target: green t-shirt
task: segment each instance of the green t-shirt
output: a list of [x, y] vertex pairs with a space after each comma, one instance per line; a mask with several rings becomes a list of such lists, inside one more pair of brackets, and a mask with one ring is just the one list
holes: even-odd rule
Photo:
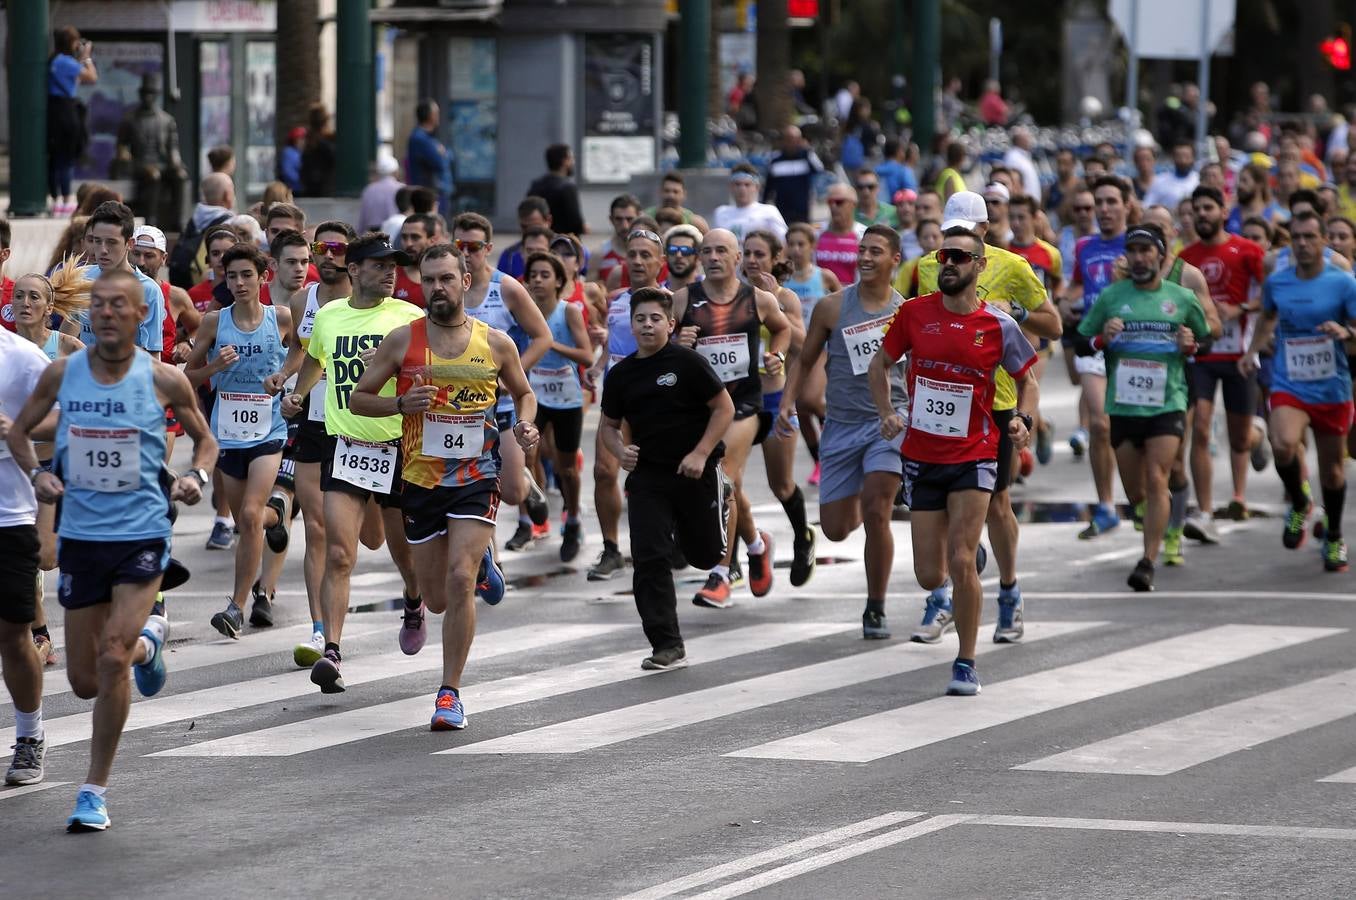
[[1141, 290], [1127, 279], [1114, 282], [1099, 293], [1092, 307], [1079, 324], [1080, 334], [1090, 337], [1100, 334], [1108, 320], [1120, 317], [1126, 327], [1105, 349], [1107, 376], [1106, 410], [1109, 415], [1146, 417], [1171, 412], [1185, 412], [1187, 405], [1187, 387], [1185, 377], [1185, 358], [1178, 346], [1178, 330], [1187, 326], [1199, 339], [1209, 333], [1204, 311], [1192, 291], [1177, 284], [1162, 282], [1157, 290]]
[[[377, 418], [354, 415], [349, 408], [350, 396], [366, 368], [360, 357], [364, 351], [376, 348], [384, 337], [398, 327], [424, 316], [423, 310], [405, 301], [387, 298], [375, 307], [360, 309], [351, 306], [348, 298], [332, 300], [317, 311], [307, 352], [319, 362], [325, 371], [325, 425], [328, 433], [374, 442], [397, 440], [401, 437], [402, 417], [398, 415]], [[381, 391], [381, 396], [395, 396], [395, 379], [390, 379]]]
[[868, 217], [859, 209], [854, 215], [855, 221], [865, 226], [883, 224], [895, 229], [899, 228], [897, 212], [892, 204], [880, 203], [877, 208], [877, 212], [874, 218]]

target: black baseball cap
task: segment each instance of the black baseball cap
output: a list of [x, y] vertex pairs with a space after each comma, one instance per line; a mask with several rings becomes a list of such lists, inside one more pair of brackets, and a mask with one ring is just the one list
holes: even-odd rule
[[355, 264], [367, 259], [382, 259], [391, 258], [400, 266], [410, 266], [414, 264], [414, 257], [404, 251], [394, 247], [386, 239], [369, 243], [349, 243], [345, 259], [347, 265]]

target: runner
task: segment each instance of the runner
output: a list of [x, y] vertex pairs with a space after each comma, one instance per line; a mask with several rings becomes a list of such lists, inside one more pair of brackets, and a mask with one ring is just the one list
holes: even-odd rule
[[[384, 337], [399, 326], [422, 317], [419, 308], [391, 297], [397, 265], [408, 265], [410, 257], [392, 247], [383, 233], [370, 233], [348, 243], [343, 252], [353, 293], [346, 299], [324, 305], [314, 315], [307, 351], [294, 391], [283, 403], [283, 414], [293, 417], [324, 372], [326, 445], [322, 451], [320, 483], [326, 534], [326, 558], [321, 586], [321, 607], [325, 640], [324, 655], [312, 665], [311, 680], [326, 694], [345, 690], [340, 670], [342, 628], [348, 611], [350, 583], [364, 510], [371, 499], [381, 506], [389, 553], [403, 580], [405, 613], [420, 609], [421, 600], [400, 512], [399, 449], [400, 417], [373, 418], [356, 415], [350, 408], [351, 394]], [[384, 389], [386, 396], [394, 396], [394, 384], [388, 381]]]
[[903, 447], [906, 504], [910, 507], [915, 573], [920, 585], [931, 592], [942, 587], [950, 575], [959, 651], [946, 693], [950, 695], [978, 695], [980, 684], [974, 660], [983, 597], [975, 557], [998, 475], [999, 436], [994, 413], [995, 370], [1001, 368], [1015, 380], [1018, 405], [1005, 430], [1016, 449], [1026, 446], [1039, 389], [1031, 372], [1036, 354], [1014, 320], [992, 304], [980, 301], [976, 282], [986, 264], [986, 246], [980, 233], [961, 226], [950, 226], [938, 255], [938, 291], [904, 304], [895, 315], [868, 373], [882, 438], [893, 442], [905, 429], [905, 420], [896, 410], [886, 369], [909, 355], [908, 383], [911, 411]]
[[[249, 599], [262, 558], [265, 509], [279, 471], [287, 430], [276, 393], [270, 397], [264, 381], [283, 366], [292, 329], [290, 311], [286, 306], [264, 307], [259, 303], [259, 291], [269, 264], [263, 253], [251, 245], [241, 243], [224, 253], [221, 262], [233, 302], [228, 308], [205, 315], [184, 372], [195, 389], [211, 379], [217, 394], [210, 421], [221, 451], [217, 463], [231, 510], [240, 530], [236, 551], [234, 589], [225, 609], [212, 617], [211, 624], [223, 635], [237, 640], [244, 626], [244, 608]], [[259, 620], [272, 624], [271, 611], [261, 607]]]
[[[565, 518], [560, 555], [561, 562], [571, 562], [578, 554], [582, 541], [581, 524], [579, 519], [580, 473], [576, 460], [580, 447], [583, 424], [583, 395], [579, 367], [593, 364], [593, 351], [580, 307], [560, 299], [567, 281], [565, 267], [557, 256], [537, 252], [527, 256], [525, 272], [529, 291], [551, 332], [551, 348], [529, 372], [528, 379], [536, 399], [535, 425], [541, 433], [549, 426], [553, 436], [553, 451], [550, 456], [563, 501]], [[531, 462], [536, 465], [536, 453], [532, 453]]]
[[159, 228], [142, 224], [135, 229], [129, 252], [129, 260], [136, 269], [158, 284], [166, 302], [166, 321], [161, 335], [169, 335], [170, 342], [162, 342], [162, 361], [174, 363], [186, 361], [189, 348], [202, 316], [184, 289], [159, 280], [159, 274], [165, 265], [167, 245], [165, 235]]
[[[535, 402], [510, 337], [468, 316], [462, 303], [472, 280], [461, 255], [452, 245], [440, 244], [424, 250], [420, 265], [422, 290], [428, 301], [426, 315], [392, 331], [381, 344], [353, 393], [353, 414], [401, 421], [404, 462], [401, 471], [405, 534], [413, 554], [419, 583], [425, 586], [425, 602], [407, 609], [399, 643], [406, 654], [418, 653], [426, 639], [425, 610], [444, 615], [442, 627], [443, 670], [430, 727], [435, 731], [466, 728], [467, 719], [460, 694], [462, 674], [476, 629], [475, 589], [489, 580], [498, 584], [484, 599], [497, 604], [504, 590], [489, 548], [500, 502], [498, 494], [499, 434], [493, 414], [497, 385], [502, 382], [512, 397], [519, 420], [513, 435], [525, 453], [538, 441], [532, 421]], [[386, 390], [398, 375], [396, 394]]]
[[1111, 438], [1128, 495], [1144, 497], [1143, 533], [1144, 553], [1126, 582], [1136, 591], [1153, 591], [1155, 563], [1168, 525], [1170, 508], [1169, 477], [1186, 429], [1187, 385], [1184, 356], [1213, 334], [1205, 312], [1191, 290], [1163, 279], [1162, 264], [1168, 253], [1166, 238], [1157, 226], [1150, 224], [1133, 227], [1124, 238], [1130, 278], [1106, 286], [1080, 322], [1078, 351], [1085, 355], [1104, 350], [1109, 384], [1105, 406], [1111, 421]]
[[221, 259], [225, 252], [240, 241], [235, 231], [223, 225], [212, 229], [204, 239], [204, 243], [208, 268], [207, 278], [187, 289], [188, 296], [200, 313], [204, 314], [211, 309], [219, 307], [218, 297], [222, 294], [229, 295], [224, 289], [218, 290], [224, 282], [224, 271], [221, 265]]
[[841, 284], [849, 284], [855, 281], [859, 242], [866, 229], [866, 225], [854, 219], [858, 198], [849, 185], [835, 182], [828, 188], [827, 197], [829, 220], [814, 243], [814, 261], [820, 267], [831, 272]]
[[1325, 512], [1323, 557], [1325, 571], [1340, 572], [1348, 570], [1347, 547], [1341, 532], [1346, 489], [1344, 470], [1345, 443], [1353, 421], [1351, 376], [1342, 342], [1356, 334], [1356, 280], [1324, 259], [1325, 227], [1318, 215], [1302, 211], [1289, 222], [1294, 265], [1269, 276], [1263, 284], [1262, 312], [1258, 326], [1238, 366], [1247, 375], [1256, 370], [1255, 356], [1275, 335], [1277, 343], [1270, 399], [1270, 433], [1276, 469], [1291, 502], [1282, 537], [1284, 546], [1292, 550], [1303, 544], [1313, 506], [1300, 474], [1306, 428], [1313, 431]]
[[[694, 604], [719, 608], [731, 607], [730, 590], [736, 533], [748, 549], [750, 589], [755, 596], [764, 596], [771, 590], [773, 579], [773, 550], [771, 533], [756, 528], [750, 504], [742, 489], [745, 462], [761, 428], [762, 388], [754, 356], [759, 356], [768, 375], [782, 372], [792, 337], [791, 325], [782, 313], [775, 295], [740, 283], [737, 279], [741, 256], [735, 234], [717, 226], [703, 237], [700, 253], [705, 280], [682, 289], [674, 295], [674, 318], [682, 324], [675, 340], [705, 356], [730, 393], [735, 406], [735, 418], [725, 434], [724, 469], [733, 481], [738, 528], [730, 530], [725, 557], [710, 573], [705, 586], [694, 596]], [[759, 327], [766, 326], [769, 334], [765, 352], [760, 353]]]
[[[1048, 242], [1036, 236], [1036, 219], [1039, 209], [1036, 198], [1020, 194], [1010, 201], [1008, 215], [1012, 237], [1008, 244], [1008, 249], [1027, 260], [1045, 288], [1047, 295], [1057, 308], [1063, 287], [1063, 260], [1058, 249]], [[1053, 452], [1054, 423], [1038, 412], [1036, 419], [1035, 458], [1044, 466], [1050, 462]], [[1038, 384], [1043, 378], [1046, 365], [1053, 354], [1054, 345], [1052, 340], [1027, 333], [1028, 338], [1038, 350], [1038, 360], [1035, 366], [1035, 373]]]
[[[600, 441], [627, 472], [631, 550], [634, 563], [633, 593], [643, 628], [654, 652], [640, 663], [644, 670], [665, 670], [686, 667], [687, 659], [678, 622], [676, 594], [669, 562], [676, 546], [687, 560], [703, 568], [717, 563], [725, 553], [730, 483], [721, 470], [722, 437], [733, 421], [735, 405], [704, 357], [669, 340], [675, 325], [670, 295], [649, 286], [633, 288], [629, 298], [633, 311], [630, 324], [636, 351], [617, 361], [604, 381]], [[629, 426], [629, 439], [622, 433], [623, 422]]]
[[[66, 610], [67, 674], [76, 697], [95, 700], [89, 768], [67, 823], [68, 831], [104, 830], [110, 825], [105, 796], [116, 747], [130, 707], [127, 667], [131, 665], [138, 689], [145, 697], [159, 693], [167, 678], [163, 649], [169, 633], [168, 619], [150, 615], [169, 556], [171, 504], [198, 502], [217, 449], [185, 375], [137, 350], [137, 332], [150, 313], [143, 283], [123, 268], [112, 268], [99, 276], [92, 288], [88, 320], [97, 342], [89, 349], [50, 364], [9, 432], [8, 445], [20, 470], [28, 473], [39, 502], [63, 501], [59, 530], [60, 602]], [[176, 479], [164, 471], [164, 407], [169, 404], [194, 445], [191, 473]], [[41, 470], [30, 437], [56, 403], [60, 407], [54, 472]]]
[[[712, 218], [712, 227], [731, 231], [739, 241], [750, 232], [756, 230], [769, 230], [783, 240], [787, 230], [787, 224], [776, 206], [758, 201], [760, 178], [758, 170], [748, 163], [737, 163], [731, 170], [729, 178], [729, 189], [733, 203], [717, 206]], [[675, 303], [675, 313], [681, 322], [681, 316]]]
[[[814, 307], [824, 295], [840, 291], [843, 285], [833, 272], [816, 264], [815, 251], [816, 235], [812, 226], [806, 223], [795, 223], [787, 229], [787, 256], [791, 270], [783, 285], [794, 292], [800, 300], [804, 326], [808, 329]], [[820, 424], [825, 420], [825, 361], [821, 358], [800, 382], [799, 394], [796, 398], [796, 408], [802, 436], [815, 464], [808, 481], [812, 486], [820, 484], [820, 464], [819, 460]]]
[[[899, 440], [884, 440], [867, 375], [887, 326], [904, 299], [890, 285], [901, 255], [899, 235], [887, 226], [873, 225], [868, 228], [860, 244], [857, 283], [823, 297], [814, 307], [799, 364], [790, 371], [778, 414], [777, 429], [783, 434], [793, 431], [794, 397], [821, 366], [820, 355], [827, 355], [826, 417], [820, 449], [821, 481], [819, 496], [820, 527], [830, 541], [843, 541], [859, 526], [865, 526], [866, 606], [862, 619], [864, 639], [884, 639], [890, 637], [884, 607], [894, 552], [891, 518], [902, 472]], [[881, 367], [889, 382], [890, 407], [903, 417], [908, 406], [902, 366]]]
[[[580, 277], [584, 254], [582, 245], [577, 237], [570, 235], [556, 235], [550, 239], [547, 251], [558, 257], [564, 266], [566, 277], [566, 284], [562, 291], [563, 299], [579, 308], [584, 318], [585, 324], [590, 326], [594, 323], [605, 323], [607, 312], [607, 298], [603, 289], [595, 282], [586, 281]], [[600, 346], [605, 337], [600, 335], [597, 340], [592, 340], [593, 346]]]
[[422, 253], [431, 245], [438, 230], [438, 219], [431, 213], [417, 213], [406, 217], [401, 227], [399, 244], [407, 256], [415, 261], [413, 265], [398, 267], [395, 290], [393, 296], [422, 308], [424, 303], [419, 270], [417, 263]]
[[613, 270], [625, 264], [625, 246], [635, 221], [640, 215], [641, 204], [637, 198], [630, 194], [621, 194], [612, 199], [609, 211], [609, 220], [613, 228], [613, 233], [596, 253], [597, 261], [592, 280], [606, 284]]

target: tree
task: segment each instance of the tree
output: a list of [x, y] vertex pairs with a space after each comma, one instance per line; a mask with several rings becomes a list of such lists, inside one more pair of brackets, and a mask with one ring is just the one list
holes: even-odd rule
[[790, 38], [786, 0], [759, 0], [757, 7], [757, 75], [755, 85], [755, 94], [758, 106], [758, 127], [765, 132], [779, 130], [790, 123], [792, 111], [789, 80], [790, 62]]
[[286, 143], [287, 135], [293, 128], [306, 123], [309, 108], [321, 99], [319, 0], [289, 0], [276, 6], [277, 34], [289, 36], [278, 44], [276, 68], [277, 78], [275, 132], [277, 145], [281, 147]]

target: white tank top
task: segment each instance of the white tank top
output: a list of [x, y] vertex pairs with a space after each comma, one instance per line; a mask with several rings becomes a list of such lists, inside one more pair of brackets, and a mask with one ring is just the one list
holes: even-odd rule
[[313, 330], [315, 317], [320, 307], [317, 295], [319, 282], [309, 286], [307, 290], [305, 309], [301, 321], [297, 326], [296, 331], [298, 338], [304, 346], [308, 343]]
[[506, 332], [517, 322], [505, 303], [502, 295], [501, 284], [504, 274], [494, 269], [483, 300], [477, 307], [466, 307], [466, 313], [470, 316], [484, 322], [491, 327]]

